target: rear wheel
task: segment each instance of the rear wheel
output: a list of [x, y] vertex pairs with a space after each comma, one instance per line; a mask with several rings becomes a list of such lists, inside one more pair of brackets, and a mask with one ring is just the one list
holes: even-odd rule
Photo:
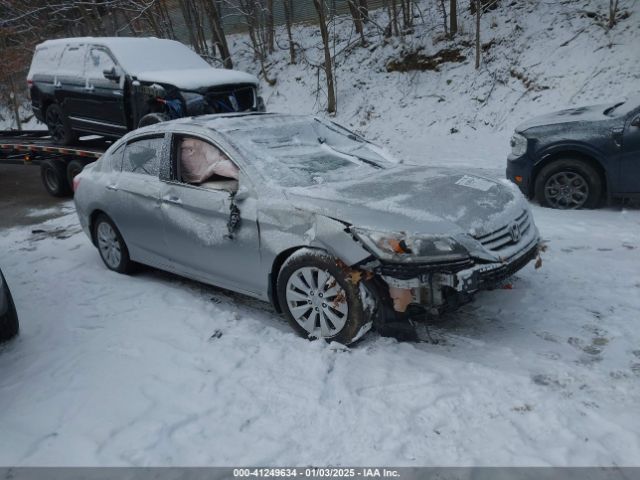
[[541, 205], [553, 208], [564, 209], [596, 208], [600, 202], [602, 195], [602, 181], [597, 171], [588, 164], [582, 161], [573, 159], [561, 159], [552, 162], [540, 171], [535, 182], [535, 196]]
[[68, 119], [60, 106], [56, 104], [52, 104], [47, 109], [45, 115], [45, 122], [48, 128], [50, 134], [54, 142], [60, 145], [69, 145], [73, 143], [77, 140], [77, 137], [72, 130]]
[[292, 328], [300, 335], [307, 338], [323, 338], [329, 341], [334, 341], [347, 345], [358, 339], [371, 325], [371, 308], [366, 306], [360, 284], [352, 280], [334, 258], [324, 251], [305, 248], [297, 252], [285, 262], [278, 276], [277, 288], [279, 302]]
[[54, 160], [47, 160], [42, 162], [40, 167], [41, 171], [41, 178], [44, 185], [50, 195], [58, 197], [64, 197], [71, 194], [71, 186], [68, 182], [67, 175], [67, 166], [62, 161]]
[[105, 214], [100, 214], [94, 223], [93, 232], [94, 238], [101, 257], [106, 266], [111, 270], [121, 273], [128, 273], [131, 269], [132, 265], [126, 245], [120, 233], [112, 221]]

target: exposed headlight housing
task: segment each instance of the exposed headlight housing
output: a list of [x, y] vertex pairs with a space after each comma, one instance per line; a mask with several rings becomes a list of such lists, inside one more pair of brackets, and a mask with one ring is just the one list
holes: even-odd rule
[[527, 138], [522, 135], [518, 133], [514, 133], [511, 138], [510, 143], [512, 151], [512, 154], [516, 156], [520, 156], [526, 153], [528, 143]]
[[469, 258], [469, 252], [454, 239], [448, 236], [438, 236], [422, 235], [408, 236], [403, 233], [383, 233], [353, 227], [352, 232], [370, 251], [380, 259], [402, 263], [434, 263], [464, 260]]

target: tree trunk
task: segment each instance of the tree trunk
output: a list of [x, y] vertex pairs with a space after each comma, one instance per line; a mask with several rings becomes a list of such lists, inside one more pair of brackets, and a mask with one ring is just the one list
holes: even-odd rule
[[292, 31], [292, 9], [291, 0], [283, 0], [283, 6], [284, 10], [285, 22], [287, 33], [289, 45], [290, 61], [291, 64], [296, 64], [296, 56], [295, 45], [293, 40]]
[[455, 37], [457, 33], [458, 28], [457, 19], [457, 0], [450, 0], [450, 26], [449, 30], [451, 38]]
[[610, 0], [609, 9], [609, 17], [608, 28], [610, 29], [615, 25], [616, 21], [616, 17], [618, 6], [618, 0]]
[[205, 10], [209, 19], [211, 30], [212, 30], [213, 42], [220, 54], [224, 67], [228, 69], [232, 69], [233, 65], [226, 37], [215, 0], [203, 0]]
[[443, 19], [444, 32], [446, 37], [449, 37], [448, 27], [447, 14], [445, 3], [445, 0], [440, 0], [440, 6], [442, 11]]
[[275, 36], [274, 19], [274, 13], [273, 15], [274, 4], [273, 0], [266, 0], [266, 6], [267, 10], [266, 15], [267, 42], [268, 50], [271, 55], [274, 51]]
[[328, 102], [327, 107], [327, 112], [332, 113], [336, 112], [336, 101], [331, 53], [329, 43], [329, 36], [325, 12], [325, 0], [313, 0], [314, 5], [318, 15], [319, 25], [323, 42], [325, 62], [324, 63], [324, 68], [327, 84], [327, 98]]
[[479, 70], [480, 64], [480, 56], [481, 52], [480, 43], [480, 24], [481, 8], [482, 10], [481, 4], [481, 0], [476, 0], [476, 47], [475, 68]]
[[14, 80], [12, 75], [10, 73], [9, 77], [10, 97], [12, 105], [14, 116], [16, 123], [17, 130], [21, 131], [22, 127], [19, 112], [19, 108], [16, 89]]

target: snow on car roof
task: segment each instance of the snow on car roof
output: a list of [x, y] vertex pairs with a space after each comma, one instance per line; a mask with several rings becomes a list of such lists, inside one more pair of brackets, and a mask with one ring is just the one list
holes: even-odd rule
[[[178, 83], [185, 83], [189, 77], [196, 77], [202, 80], [189, 83], [186, 87], [193, 88], [212, 83], [212, 75], [220, 77], [220, 81], [215, 83], [258, 83], [257, 79], [252, 75], [242, 72], [213, 68], [201, 57], [185, 45], [177, 41], [152, 37], [74, 37], [62, 39], [48, 40], [38, 45], [37, 49], [59, 46], [84, 44], [104, 46], [112, 52], [121, 66], [130, 74], [143, 76], [151, 81], [166, 81], [170, 83], [174, 80]], [[152, 75], [156, 72], [163, 78], [157, 79]], [[189, 69], [193, 74], [184, 71]]]

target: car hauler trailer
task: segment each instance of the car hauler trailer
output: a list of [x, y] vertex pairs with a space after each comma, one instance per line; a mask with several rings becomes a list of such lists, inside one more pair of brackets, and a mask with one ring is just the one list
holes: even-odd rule
[[111, 144], [102, 138], [78, 141], [77, 146], [64, 147], [54, 144], [46, 130], [11, 130], [7, 131], [0, 131], [0, 164], [40, 165], [42, 183], [51, 196], [64, 197], [72, 194], [73, 179], [86, 165], [96, 161]]

